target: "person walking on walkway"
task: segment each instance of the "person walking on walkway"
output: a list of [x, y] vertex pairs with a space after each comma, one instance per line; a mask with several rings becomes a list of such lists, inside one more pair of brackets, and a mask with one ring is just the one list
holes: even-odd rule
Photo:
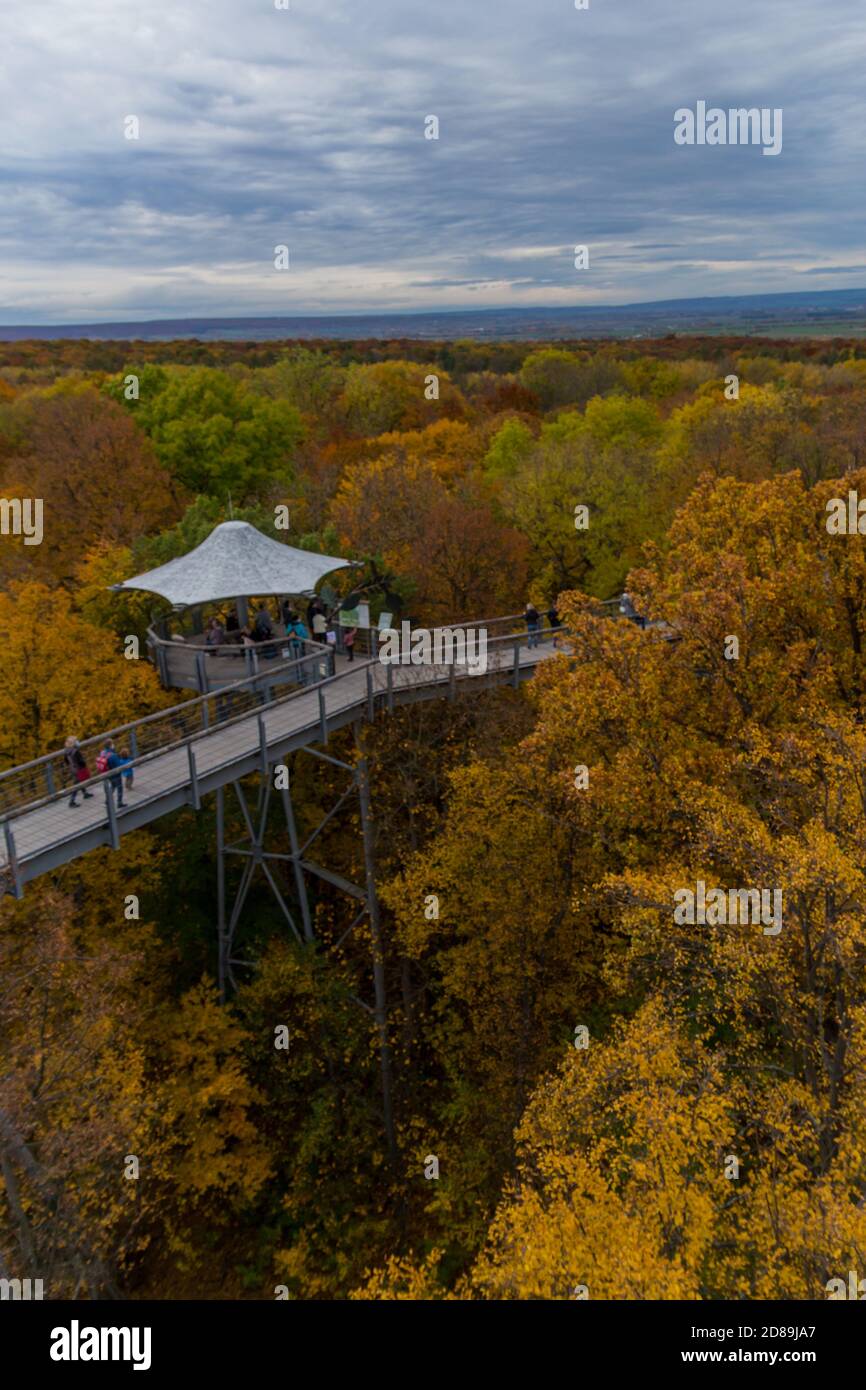
[[528, 647], [531, 649], [539, 644], [540, 622], [540, 616], [538, 610], [533, 604], [528, 602], [525, 607], [524, 615], [526, 623], [528, 635]]
[[[122, 767], [122, 761], [115, 748], [113, 740], [107, 739], [95, 763], [97, 773], [101, 774], [108, 771], [113, 771]], [[118, 771], [108, 779], [112, 789], [116, 794], [118, 807], [124, 807], [122, 774]]]
[[357, 634], [357, 627], [352, 627], [343, 633], [343, 643], [349, 663], [354, 661], [354, 647]]
[[74, 782], [72, 793], [69, 803], [70, 807], [77, 805], [77, 799], [79, 788], [85, 799], [92, 799], [92, 794], [86, 788], [86, 784], [90, 777], [90, 773], [79, 745], [79, 740], [74, 736], [69, 736], [65, 741], [64, 757]]
[[547, 615], [553, 638], [553, 645], [555, 649], [559, 647], [559, 630], [561, 626], [561, 620], [554, 602], [548, 610]]
[[123, 747], [119, 752], [120, 767], [122, 768], [122, 775], [126, 788], [127, 794], [133, 790], [134, 773], [133, 760], [127, 747]]

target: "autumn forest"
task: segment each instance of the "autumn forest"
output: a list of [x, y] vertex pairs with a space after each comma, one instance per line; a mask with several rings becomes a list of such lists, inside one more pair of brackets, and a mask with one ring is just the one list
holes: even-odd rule
[[[396, 1143], [385, 1137], [377, 1035], [369, 1011], [370, 927], [346, 933], [346, 900], [324, 881], [313, 898], [314, 944], [294, 941], [264, 884], [252, 889], [238, 934], [245, 967], [223, 1003], [215, 988], [214, 806], [208, 798], [61, 867], [0, 901], [0, 1274], [38, 1268], [55, 1297], [150, 1299], [574, 1299], [825, 1299], [828, 1281], [866, 1266], [866, 576], [858, 497], [866, 498], [866, 354], [862, 342], [677, 337], [607, 342], [21, 342], [0, 344], [0, 495], [45, 499], [42, 544], [0, 534], [0, 772], [193, 695], [164, 688], [144, 646], [147, 627], [167, 611], [151, 593], [112, 593], [111, 585], [191, 551], [227, 518], [246, 520], [275, 540], [359, 562], [330, 583], [424, 627], [557, 608], [565, 635], [529, 681], [402, 706], [330, 741], [336, 757], [369, 761]], [[731, 913], [676, 909], [696, 889], [780, 893], [780, 931]], [[338, 795], [337, 768], [295, 754], [291, 768], [302, 837]], [[321, 832], [319, 857], [353, 882], [365, 874], [357, 812], [351, 804]], [[639, 622], [602, 603], [628, 593]], [[827, 525], [839, 498], [855, 525]], [[123, 914], [129, 893], [142, 904], [137, 920]]]

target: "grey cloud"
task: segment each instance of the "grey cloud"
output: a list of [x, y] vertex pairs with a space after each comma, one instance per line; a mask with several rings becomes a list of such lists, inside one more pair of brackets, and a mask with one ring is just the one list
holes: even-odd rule
[[[581, 13], [567, 0], [381, 0], [292, 0], [290, 12], [246, 0], [78, 0], [74, 7], [22, 6], [6, 17], [0, 89], [6, 120], [0, 165], [0, 320], [31, 322], [193, 313], [331, 313], [491, 304], [589, 303], [789, 289], [862, 278], [863, 190], [858, 177], [864, 139], [857, 119], [865, 47], [860, 0], [835, 0], [832, 25], [815, 0], [731, 0], [722, 8], [713, 0], [595, 0]], [[772, 161], [753, 148], [682, 148], [673, 143], [673, 112], [700, 99], [722, 106], [757, 105], [784, 108], [784, 148]], [[283, 277], [273, 270], [273, 247], [286, 242], [293, 266]], [[568, 248], [590, 244], [590, 270], [576, 272]], [[140, 117], [141, 140], [123, 140], [123, 118]], [[440, 118], [440, 141], [423, 139], [424, 117]]]

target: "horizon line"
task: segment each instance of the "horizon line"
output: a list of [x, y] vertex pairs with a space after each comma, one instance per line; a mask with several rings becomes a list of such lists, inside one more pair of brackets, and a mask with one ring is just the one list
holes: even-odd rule
[[696, 295], [659, 299], [635, 300], [618, 303], [544, 305], [518, 305], [510, 304], [438, 308], [347, 310], [283, 314], [192, 312], [154, 317], [72, 318], [26, 322], [0, 322], [0, 332], [34, 329], [99, 328], [139, 324], [143, 327], [164, 324], [199, 322], [207, 324], [244, 323], [324, 322], [334, 320], [345, 320], [438, 317], [454, 317], [469, 314], [484, 317], [506, 313], [518, 316], [535, 314], [550, 315], [569, 313], [584, 316], [632, 310], [669, 309], [679, 306], [709, 303], [721, 305], [735, 301], [759, 301], [763, 303], [856, 294], [866, 295], [866, 286], [855, 285], [828, 289], [734, 293], [721, 295]]

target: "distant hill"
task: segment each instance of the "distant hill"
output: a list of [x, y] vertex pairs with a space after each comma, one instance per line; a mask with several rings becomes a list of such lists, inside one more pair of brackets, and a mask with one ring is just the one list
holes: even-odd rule
[[866, 334], [866, 288], [840, 290], [666, 300], [624, 305], [454, 310], [435, 312], [283, 317], [192, 317], [172, 319], [73, 324], [0, 326], [0, 342], [40, 339], [151, 340], [175, 339], [267, 341], [277, 339], [427, 339], [550, 340], [589, 337], [659, 337], [669, 333], [780, 336], [852, 337]]

